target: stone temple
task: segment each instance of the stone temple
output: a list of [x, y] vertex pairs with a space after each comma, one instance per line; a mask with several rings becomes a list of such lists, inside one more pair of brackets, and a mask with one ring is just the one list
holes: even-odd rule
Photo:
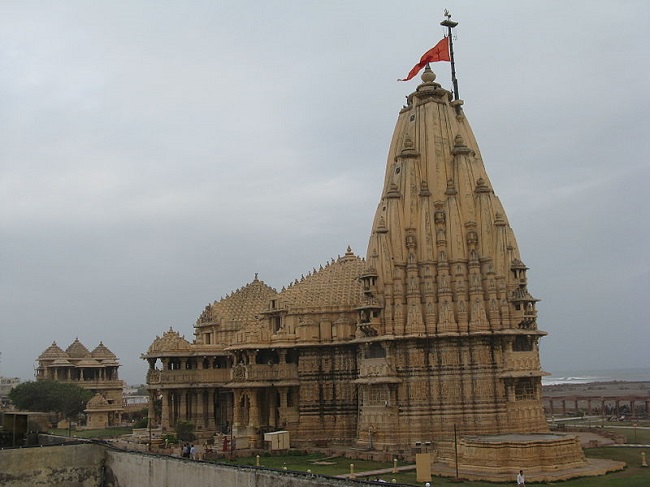
[[123, 411], [122, 400], [124, 386], [118, 375], [119, 364], [117, 356], [101, 342], [90, 352], [77, 338], [64, 351], [54, 342], [37, 357], [36, 380], [50, 380], [71, 383], [92, 391], [96, 395], [87, 403], [86, 415], [88, 428], [102, 428], [119, 425], [121, 421], [121, 415]]
[[541, 400], [541, 371], [538, 344], [546, 333], [537, 328], [537, 299], [529, 292], [527, 271], [503, 206], [493, 190], [476, 141], [463, 110], [463, 104], [435, 82], [435, 74], [427, 67], [420, 83], [400, 111], [391, 144], [365, 260], [351, 251], [306, 274], [278, 292], [256, 277], [251, 282], [204, 308], [196, 322], [191, 342], [172, 329], [157, 337], [143, 356], [149, 364], [147, 381], [152, 397], [162, 395], [162, 429], [169, 430], [180, 420], [194, 423], [199, 434], [232, 431], [239, 447], [263, 447], [263, 432], [288, 430], [292, 447], [336, 445], [407, 455], [426, 445], [434, 452], [434, 461], [453, 466], [458, 448], [460, 465], [475, 469], [477, 478], [489, 478], [501, 467], [510, 475], [521, 467], [534, 471], [590, 468], [576, 437], [549, 434]]

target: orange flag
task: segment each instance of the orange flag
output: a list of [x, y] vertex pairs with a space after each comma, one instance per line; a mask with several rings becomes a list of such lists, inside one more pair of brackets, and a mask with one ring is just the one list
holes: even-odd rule
[[409, 73], [407, 77], [403, 79], [399, 79], [398, 81], [407, 81], [413, 78], [427, 63], [441, 61], [450, 61], [449, 48], [449, 41], [448, 37], [445, 37], [432, 48], [423, 54], [418, 64], [415, 65]]

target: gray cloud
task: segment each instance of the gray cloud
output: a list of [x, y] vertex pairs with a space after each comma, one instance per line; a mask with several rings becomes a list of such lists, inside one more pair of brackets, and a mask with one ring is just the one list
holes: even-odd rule
[[[77, 336], [90, 348], [102, 340], [121, 358], [123, 378], [132, 383], [144, 381], [145, 366], [138, 358], [156, 336], [172, 326], [190, 337], [194, 321], [204, 305], [247, 283], [255, 274], [277, 289], [342, 252], [348, 244], [363, 256], [383, 177], [386, 155], [397, 112], [416, 83], [397, 83], [424, 51], [444, 35], [428, 2], [329, 2], [288, 5], [283, 2], [218, 3], [74, 2], [6, 2], [0, 5], [0, 261], [0, 374], [31, 378], [34, 359], [54, 340], [65, 348]], [[645, 243], [650, 236], [644, 187], [650, 172], [643, 155], [648, 151], [647, 33], [648, 2], [493, 2], [485, 6], [459, 0], [447, 5], [460, 22], [455, 43], [461, 94], [496, 193], [501, 197], [530, 271], [530, 288], [540, 302], [540, 327], [550, 332], [540, 346], [545, 370], [647, 366], [648, 328], [643, 326], [644, 299], [650, 289]], [[442, 85], [450, 86], [448, 64], [434, 66]]]

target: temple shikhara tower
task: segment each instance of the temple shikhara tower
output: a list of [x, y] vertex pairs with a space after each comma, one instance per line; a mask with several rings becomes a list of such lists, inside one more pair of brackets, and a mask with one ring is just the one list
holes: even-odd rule
[[198, 433], [233, 435], [239, 448], [264, 446], [264, 432], [288, 430], [292, 446], [325, 446], [334, 444], [407, 456], [425, 445], [436, 453], [434, 460], [453, 465], [455, 448], [459, 453], [459, 464], [478, 473], [476, 478], [490, 478], [500, 468], [509, 474], [524, 466], [528, 472], [589, 468], [576, 437], [550, 434], [542, 409], [539, 339], [545, 335], [537, 326], [537, 300], [528, 289], [528, 273], [505, 211], [492, 186], [461, 101], [435, 81], [435, 75], [427, 66], [417, 87], [399, 113], [386, 164], [385, 175], [365, 260], [348, 248], [344, 255], [318, 266], [278, 292], [258, 278], [206, 307], [197, 319], [191, 341], [171, 329], [155, 339], [143, 357], [149, 364], [147, 380], [152, 397], [162, 397], [161, 427], [167, 431], [180, 421], [193, 422]]
[[[412, 442], [425, 431], [432, 437], [448, 436], [454, 427], [466, 434], [485, 434], [548, 431], [541, 403], [541, 376], [538, 341], [545, 334], [537, 328], [536, 300], [527, 288], [527, 268], [521, 261], [518, 246], [502, 205], [493, 190], [474, 137], [458, 101], [452, 101], [449, 93], [434, 82], [435, 76], [428, 68], [422, 76], [423, 82], [408, 98], [408, 105], [401, 110], [390, 148], [383, 190], [373, 225], [362, 281], [363, 286], [357, 340], [363, 341], [360, 380], [368, 365], [368, 379], [360, 383], [361, 431], [375, 431], [376, 443], [387, 437], [398, 444]], [[385, 419], [397, 415], [399, 427]], [[388, 406], [377, 410], [377, 401]]]

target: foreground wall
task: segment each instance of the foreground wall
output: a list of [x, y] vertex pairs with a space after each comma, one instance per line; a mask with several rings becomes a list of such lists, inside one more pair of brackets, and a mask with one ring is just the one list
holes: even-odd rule
[[288, 487], [342, 486], [350, 484], [342, 479], [315, 477], [297, 473], [281, 472], [255, 468], [233, 467], [193, 461], [172, 457], [162, 457], [149, 455], [108, 450], [107, 454], [106, 471], [106, 487], [174, 487], [218, 485], [224, 487], [246, 486], [251, 487], [276, 487], [280, 485]]
[[274, 487], [278, 485], [289, 487], [343, 486], [349, 484], [348, 480], [319, 477], [298, 473], [273, 471], [260, 468], [236, 467], [188, 460], [180, 458], [114, 450], [101, 445], [83, 444], [0, 450], [0, 487], [28, 487], [41, 486], [64, 487], [177, 487], [218, 485], [222, 487]]
[[97, 445], [83, 444], [85, 445], [66, 445], [0, 450], [0, 485], [4, 487], [22, 487], [45, 486], [70, 487], [97, 487], [100, 483], [102, 462], [105, 456], [105, 448]]

